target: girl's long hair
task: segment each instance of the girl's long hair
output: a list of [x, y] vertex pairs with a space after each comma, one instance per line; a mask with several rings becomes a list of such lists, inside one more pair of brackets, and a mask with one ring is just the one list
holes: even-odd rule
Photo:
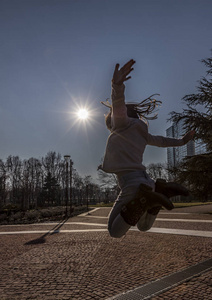
[[[144, 122], [148, 124], [148, 120], [152, 120], [157, 119], [157, 113], [151, 116], [151, 115], [162, 103], [162, 101], [154, 99], [153, 97], [157, 95], [157, 96], [161, 96], [158, 94], [154, 94], [138, 103], [131, 102], [126, 104], [128, 117], [135, 118], [139, 118], [143, 120]], [[110, 131], [111, 129], [111, 116], [112, 106], [107, 98], [106, 102], [100, 102], [104, 105], [110, 108], [110, 112], [105, 116], [106, 127], [107, 126]]]

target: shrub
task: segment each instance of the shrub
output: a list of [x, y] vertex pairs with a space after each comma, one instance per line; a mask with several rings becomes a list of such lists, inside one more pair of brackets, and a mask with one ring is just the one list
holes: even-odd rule
[[22, 218], [22, 212], [18, 212], [14, 214], [13, 217], [13, 218], [15, 221], [23, 219]]
[[52, 217], [52, 211], [48, 209], [44, 209], [40, 211], [41, 217], [45, 218], [49, 218]]
[[56, 216], [63, 215], [65, 213], [65, 209], [62, 207], [56, 207], [52, 209], [52, 216]]
[[38, 211], [27, 211], [25, 214], [25, 219], [32, 221], [30, 220], [36, 220], [39, 216], [39, 215]]
[[0, 222], [8, 220], [7, 219], [7, 214], [5, 212], [4, 214], [0, 214]]

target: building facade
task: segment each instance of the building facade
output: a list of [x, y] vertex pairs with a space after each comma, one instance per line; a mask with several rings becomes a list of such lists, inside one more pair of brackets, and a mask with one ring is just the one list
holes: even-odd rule
[[[167, 158], [168, 168], [178, 167], [177, 166], [185, 157], [190, 156], [206, 153], [207, 152], [206, 147], [206, 145], [200, 140], [196, 141], [190, 140], [186, 145], [179, 147], [177, 147], [167, 148]], [[166, 131], [166, 136], [169, 137], [176, 138], [180, 138], [185, 135], [186, 132], [183, 125], [183, 121], [178, 122], [180, 123], [173, 123]]]
[[[195, 144], [196, 143], [192, 140], [185, 145], [179, 147], [175, 147], [167, 148], [167, 159], [168, 167], [175, 167], [187, 156], [192, 156], [196, 154]], [[167, 137], [176, 138], [180, 138], [184, 136], [185, 135], [185, 131], [183, 127], [183, 123], [181, 120], [179, 123], [175, 123], [166, 130], [166, 135]]]
[[[167, 157], [168, 177], [170, 181], [171, 181], [175, 180], [175, 176], [173, 172], [170, 171], [174, 168], [177, 168], [179, 164], [184, 158], [188, 156], [192, 156], [200, 154], [207, 153], [206, 145], [200, 140], [195, 141], [191, 140], [185, 145], [178, 147], [173, 147], [167, 148]], [[183, 121], [178, 122], [180, 123], [173, 123], [166, 131], [166, 135], [167, 137], [176, 138], [181, 138], [185, 135], [186, 131], [183, 125]], [[176, 202], [187, 201], [183, 196], [176, 196], [174, 201]], [[191, 197], [189, 201], [191, 201]]]

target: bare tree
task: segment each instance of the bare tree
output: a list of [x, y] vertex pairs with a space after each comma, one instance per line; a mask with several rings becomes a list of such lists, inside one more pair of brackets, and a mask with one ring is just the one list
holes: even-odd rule
[[7, 187], [6, 182], [7, 176], [6, 165], [3, 161], [3, 160], [0, 159], [0, 209], [4, 206], [6, 205], [7, 191]]
[[20, 186], [21, 182], [21, 178], [22, 162], [18, 156], [9, 156], [7, 159], [6, 163], [8, 175], [7, 179], [10, 190], [10, 203], [15, 204], [22, 205], [21, 200]]
[[42, 164], [44, 169], [45, 177], [49, 173], [58, 180], [61, 173], [61, 166], [62, 158], [60, 153], [56, 154], [56, 152], [51, 151], [47, 153], [47, 155], [43, 158], [42, 159]]
[[75, 169], [73, 169], [72, 176], [72, 184], [73, 200], [75, 204], [81, 204], [83, 203], [84, 185], [83, 180]]
[[22, 174], [22, 190], [23, 196], [22, 194], [24, 204], [24, 208], [27, 209], [31, 206], [37, 208], [38, 200], [39, 195], [42, 189], [43, 183], [42, 165], [40, 161], [39, 160], [34, 158], [29, 158], [31, 159], [25, 160], [23, 161]]
[[146, 168], [146, 170], [149, 176], [155, 181], [159, 178], [163, 179], [168, 180], [168, 174], [166, 164], [160, 163], [153, 163], [149, 164]]

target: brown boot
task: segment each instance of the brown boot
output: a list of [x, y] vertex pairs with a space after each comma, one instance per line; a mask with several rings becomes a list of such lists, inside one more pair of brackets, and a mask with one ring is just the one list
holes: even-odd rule
[[[182, 195], [187, 196], [189, 195], [189, 191], [186, 188], [179, 184], [174, 182], [168, 182], [168, 183], [163, 179], [157, 179], [156, 182], [155, 187], [155, 191], [164, 195], [169, 198], [174, 197], [172, 196]], [[161, 208], [161, 206], [157, 206], [159, 207], [153, 207], [153, 208], [148, 210], [148, 213], [153, 215], [157, 215], [159, 212]]]
[[135, 198], [122, 207], [121, 214], [126, 223], [132, 226], [135, 226], [139, 220], [146, 210], [153, 210], [162, 206], [169, 210], [173, 209], [173, 205], [171, 201], [165, 196], [159, 193], [153, 192], [151, 188], [145, 184], [141, 184], [137, 193], [136, 194]]
[[173, 197], [174, 196], [181, 195], [188, 196], [189, 194], [189, 193], [188, 189], [177, 183], [173, 182], [167, 182], [163, 179], [157, 179], [155, 185], [155, 191], [164, 195], [169, 198]]

